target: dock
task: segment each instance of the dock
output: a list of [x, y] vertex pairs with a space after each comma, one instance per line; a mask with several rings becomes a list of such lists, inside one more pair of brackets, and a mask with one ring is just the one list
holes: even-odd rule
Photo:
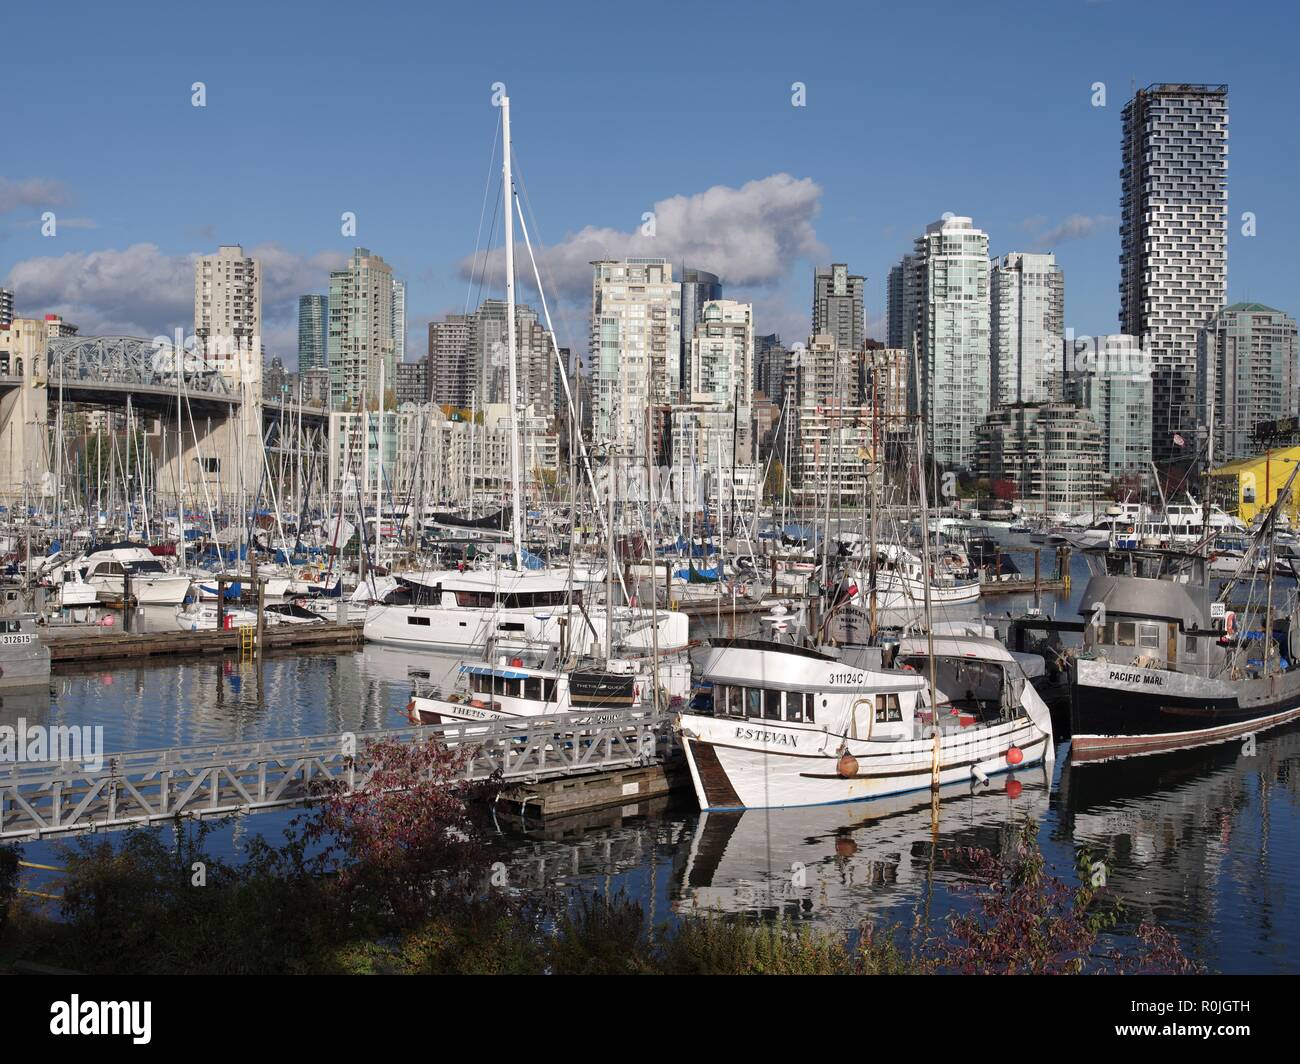
[[664, 760], [672, 748], [671, 714], [650, 710], [621, 708], [525, 719], [454, 723], [113, 753], [85, 762], [13, 762], [0, 767], [0, 840], [28, 840], [149, 825], [179, 817], [202, 818], [247, 814], [307, 803], [315, 797], [317, 783], [334, 780], [349, 794], [368, 785], [375, 767], [368, 757], [369, 741], [429, 742], [468, 750], [459, 777], [464, 781], [502, 780], [513, 787], [515, 806], [529, 806], [534, 795], [553, 810], [638, 802], [670, 786]]
[[[41, 630], [40, 639], [51, 651], [51, 665], [135, 660], [163, 656], [171, 657], [219, 654], [238, 656], [249, 637], [240, 628], [203, 630], [193, 632], [179, 631], [131, 633], [90, 628], [69, 631], [54, 627]], [[324, 621], [319, 624], [273, 625], [262, 630], [263, 650], [270, 652], [293, 649], [330, 648], [344, 650], [359, 648], [362, 643], [362, 621], [339, 623]]]

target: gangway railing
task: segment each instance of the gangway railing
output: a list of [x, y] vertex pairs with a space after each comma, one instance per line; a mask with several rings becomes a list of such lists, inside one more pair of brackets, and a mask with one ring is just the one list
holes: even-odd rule
[[620, 707], [531, 718], [452, 723], [241, 742], [226, 742], [104, 755], [102, 765], [73, 762], [16, 762], [0, 765], [0, 840], [18, 840], [133, 827], [184, 816], [210, 817], [257, 812], [311, 801], [315, 784], [336, 780], [348, 793], [365, 787], [376, 769], [368, 754], [369, 741], [434, 742], [467, 752], [459, 771], [461, 779], [531, 783], [653, 763], [668, 732], [669, 713]]

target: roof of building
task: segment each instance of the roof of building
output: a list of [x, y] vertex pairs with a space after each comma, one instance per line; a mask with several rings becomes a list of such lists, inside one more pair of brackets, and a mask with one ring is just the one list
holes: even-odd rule
[[1256, 467], [1262, 465], [1267, 457], [1271, 464], [1290, 464], [1300, 462], [1300, 446], [1272, 450], [1266, 455], [1251, 456], [1239, 459], [1214, 468], [1210, 472], [1211, 476], [1233, 475], [1250, 471]]

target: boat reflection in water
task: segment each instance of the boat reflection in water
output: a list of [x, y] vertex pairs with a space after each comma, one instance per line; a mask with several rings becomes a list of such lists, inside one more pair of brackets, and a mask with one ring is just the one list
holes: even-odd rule
[[1300, 912], [1295, 904], [1294, 873], [1300, 858], [1300, 832], [1294, 812], [1300, 803], [1300, 723], [1292, 723], [1246, 739], [1148, 758], [1097, 763], [1066, 763], [1061, 774], [1053, 834], [1106, 865], [1107, 884], [1128, 907], [1133, 920], [1154, 919], [1174, 929], [1188, 952], [1222, 972], [1297, 971], [1294, 943], [1300, 938]]
[[950, 785], [941, 789], [937, 834], [932, 823], [932, 793], [925, 791], [848, 804], [791, 808], [701, 812], [677, 878], [673, 907], [677, 914], [732, 913], [808, 919], [843, 929], [857, 928], [865, 921], [886, 917], [901, 920], [925, 899], [929, 877], [941, 885], [961, 878], [953, 860], [943, 852], [962, 847], [983, 847], [1000, 854], [1026, 820], [1041, 821], [1048, 809], [1049, 779], [1040, 765], [984, 786]]

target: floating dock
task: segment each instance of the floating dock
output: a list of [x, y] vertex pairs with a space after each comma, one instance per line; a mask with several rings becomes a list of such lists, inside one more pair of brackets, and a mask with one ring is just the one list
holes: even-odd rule
[[[90, 626], [68, 630], [55, 627], [42, 630], [39, 638], [50, 649], [52, 666], [67, 663], [121, 661], [163, 656], [171, 657], [216, 654], [238, 656], [250, 637], [240, 628], [186, 631], [127, 633], [119, 631], [111, 632]], [[344, 623], [324, 622], [319, 624], [275, 625], [265, 628], [262, 634], [262, 650], [269, 652], [292, 649], [322, 648], [353, 649], [361, 647], [363, 622], [357, 621]]]

